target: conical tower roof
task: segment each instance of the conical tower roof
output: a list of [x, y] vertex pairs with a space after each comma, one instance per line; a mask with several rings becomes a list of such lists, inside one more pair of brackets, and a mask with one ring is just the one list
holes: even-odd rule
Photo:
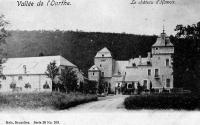
[[94, 65], [88, 70], [91, 71], [100, 71], [98, 67], [95, 65]]
[[155, 44], [154, 43], [152, 47], [158, 47], [163, 46], [161, 47], [165, 46], [163, 47], [168, 46], [173, 46], [173, 44], [171, 43], [169, 38], [164, 31], [163, 29], [163, 31], [159, 37], [158, 36], [157, 40]]
[[97, 52], [96, 56], [94, 57], [112, 57], [111, 52], [107, 49], [109, 48], [105, 47], [104, 48]]

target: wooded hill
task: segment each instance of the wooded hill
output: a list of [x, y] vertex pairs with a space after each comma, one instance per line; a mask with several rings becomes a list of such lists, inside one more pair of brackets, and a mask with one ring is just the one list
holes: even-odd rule
[[152, 44], [155, 43], [157, 37], [155, 36], [137, 35], [121, 33], [102, 33], [98, 32], [66, 31], [58, 31], [60, 30], [52, 31], [46, 31], [41, 30], [37, 31], [9, 31], [10, 36], [6, 39], [7, 45], [7, 51], [8, 57], [24, 57], [37, 56], [42, 55], [41, 53], [46, 56], [55, 55], [61, 55], [79, 67], [83, 72], [87, 74], [87, 70], [94, 64], [93, 60], [95, 55], [98, 51], [104, 47], [107, 47], [112, 53], [114, 59], [123, 60], [127, 60], [133, 57], [138, 57], [139, 55], [146, 56], [151, 49]]

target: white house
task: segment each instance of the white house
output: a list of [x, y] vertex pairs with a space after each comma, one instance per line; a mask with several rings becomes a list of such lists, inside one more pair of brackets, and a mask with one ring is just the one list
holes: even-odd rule
[[58, 66], [61, 73], [61, 69], [64, 69], [64, 67], [71, 67], [75, 70], [77, 71], [78, 81], [79, 82], [83, 80], [83, 76], [76, 65], [73, 64], [69, 61], [63, 57], [58, 55], [59, 56], [52, 56], [32, 57], [13, 58], [9, 58], [5, 60], [3, 61], [6, 61], [2, 64], [2, 68], [1, 71], [4, 76], [0, 78], [0, 92], [11, 92], [15, 91], [22, 92], [42, 92], [46, 91], [48, 92], [52, 91], [52, 83], [51, 79], [47, 77], [45, 73], [47, 70], [47, 65], [51, 62], [55, 61], [57, 66]]

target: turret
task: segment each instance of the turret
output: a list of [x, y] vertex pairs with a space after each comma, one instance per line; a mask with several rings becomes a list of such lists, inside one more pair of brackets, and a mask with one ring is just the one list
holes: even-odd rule
[[104, 48], [97, 52], [97, 53], [94, 60], [95, 60], [95, 65], [100, 69], [101, 73], [101, 77], [105, 77], [110, 78], [112, 77], [113, 65], [113, 61], [111, 53], [105, 46]]

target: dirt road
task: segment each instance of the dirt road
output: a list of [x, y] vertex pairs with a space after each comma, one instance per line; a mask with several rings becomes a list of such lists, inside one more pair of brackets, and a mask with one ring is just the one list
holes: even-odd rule
[[115, 96], [99, 97], [99, 101], [93, 102], [88, 103], [80, 105], [76, 107], [69, 109], [71, 111], [116, 111], [125, 110], [123, 104], [124, 99], [128, 96], [120, 95], [115, 95]]

